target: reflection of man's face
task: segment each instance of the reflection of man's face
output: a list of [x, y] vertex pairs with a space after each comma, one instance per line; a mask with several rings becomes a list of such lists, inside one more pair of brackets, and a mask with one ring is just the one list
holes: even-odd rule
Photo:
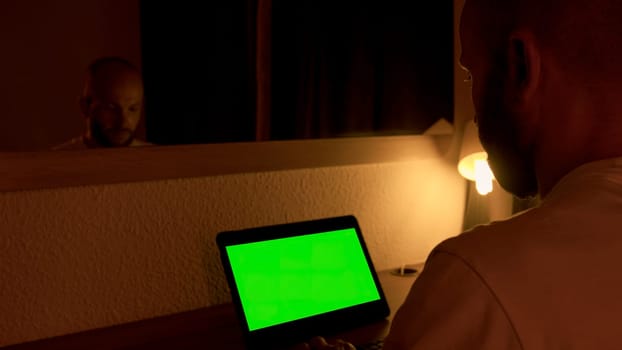
[[468, 0], [462, 19], [461, 35], [463, 46], [462, 63], [470, 69], [472, 80], [472, 96], [476, 112], [476, 120], [482, 145], [487, 152], [490, 165], [498, 181], [503, 188], [519, 197], [531, 196], [537, 194], [538, 188], [534, 165], [532, 146], [520, 144], [521, 131], [520, 114], [509, 109], [507, 101], [511, 100], [512, 96], [507, 96], [504, 78], [506, 73], [502, 61], [485, 53], [483, 36], [475, 32], [477, 19], [473, 18], [475, 10], [468, 8]]
[[143, 90], [141, 80], [137, 73], [125, 70], [125, 71], [114, 72], [103, 77], [93, 77], [92, 92], [88, 107], [87, 114], [91, 136], [97, 144], [107, 147], [118, 147], [130, 145], [134, 139], [136, 129], [141, 116], [143, 96]]

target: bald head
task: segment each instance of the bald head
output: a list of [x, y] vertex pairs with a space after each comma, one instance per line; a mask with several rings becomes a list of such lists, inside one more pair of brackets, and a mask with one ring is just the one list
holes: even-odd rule
[[119, 86], [127, 86], [142, 91], [142, 81], [140, 73], [136, 67], [129, 62], [121, 58], [113, 57], [106, 57], [95, 61], [88, 66], [83, 92], [83, 96], [89, 98], [93, 96], [97, 96], [108, 93], [115, 88]]
[[582, 79], [595, 80], [599, 81], [622, 78], [622, 65], [618, 64], [622, 58], [622, 45], [620, 41], [622, 34], [622, 22], [619, 17], [622, 12], [622, 1], [613, 0], [466, 0], [461, 24], [475, 30], [480, 40], [484, 41], [489, 54], [504, 48], [508, 39], [516, 31], [528, 32], [533, 35], [534, 42], [544, 55], [548, 55], [560, 68], [571, 74], [575, 74]]
[[581, 164], [609, 157], [622, 156], [622, 107], [619, 102], [622, 97], [622, 61], [622, 22], [618, 18], [622, 10], [622, 0], [466, 0], [461, 20], [462, 64], [471, 71], [473, 99], [481, 141], [489, 156], [489, 162], [500, 184], [509, 191], [520, 196], [536, 194], [546, 195], [561, 177]]
[[130, 63], [120, 58], [110, 57], [97, 60], [90, 65], [87, 71], [81, 102], [81, 110], [87, 122], [86, 140], [93, 147], [113, 147], [130, 145], [134, 140], [135, 132], [141, 116], [143, 99], [143, 87], [140, 72]]

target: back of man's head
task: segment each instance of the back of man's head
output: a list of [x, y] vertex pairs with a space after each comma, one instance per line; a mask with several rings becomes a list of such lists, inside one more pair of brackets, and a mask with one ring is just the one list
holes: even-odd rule
[[490, 164], [500, 184], [516, 195], [547, 194], [560, 178], [577, 167], [588, 162], [622, 155], [622, 106], [619, 102], [622, 97], [622, 46], [619, 42], [622, 35], [622, 22], [618, 19], [622, 10], [622, 0], [466, 0], [461, 22], [461, 34], [463, 49], [461, 60], [473, 75], [472, 89], [481, 141], [488, 152]]
[[515, 30], [526, 30], [531, 32], [543, 53], [556, 60], [557, 65], [578, 78], [587, 81], [597, 81], [601, 83], [611, 80], [619, 81], [622, 77], [622, 67], [619, 63], [622, 59], [622, 22], [619, 17], [622, 12], [622, 1], [614, 0], [466, 0], [465, 11], [474, 11], [478, 14], [472, 17], [477, 19], [481, 34], [487, 38], [493, 51], [506, 43], [505, 39]]

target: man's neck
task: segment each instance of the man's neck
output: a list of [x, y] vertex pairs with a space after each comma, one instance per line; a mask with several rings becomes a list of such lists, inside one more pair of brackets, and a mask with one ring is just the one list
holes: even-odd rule
[[565, 149], [552, 152], [546, 156], [541, 156], [536, 159], [536, 167], [540, 198], [544, 198], [563, 177], [577, 168], [585, 164], [605, 159], [622, 157], [622, 136], [615, 138], [607, 137], [603, 137], [598, 141], [588, 138], [586, 142], [582, 143], [578, 140], [574, 147], [568, 147]]
[[581, 165], [600, 160], [622, 156], [622, 107], [619, 103], [622, 95], [622, 88], [604, 92], [600, 89], [589, 90], [582, 86], [555, 89], [549, 97], [549, 101], [554, 101], [544, 107], [541, 114], [548, 117], [543, 119], [534, 143], [539, 146], [534, 151], [536, 175], [538, 182], [540, 195], [543, 199], [563, 177]]

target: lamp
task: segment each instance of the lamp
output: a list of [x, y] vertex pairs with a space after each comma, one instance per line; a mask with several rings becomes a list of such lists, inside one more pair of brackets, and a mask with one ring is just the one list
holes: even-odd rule
[[476, 125], [473, 121], [468, 121], [465, 125], [459, 159], [458, 168], [459, 173], [465, 178], [476, 183], [476, 189], [479, 194], [486, 195], [492, 191], [494, 176], [487, 162], [488, 155], [484, 150], [479, 141]]

